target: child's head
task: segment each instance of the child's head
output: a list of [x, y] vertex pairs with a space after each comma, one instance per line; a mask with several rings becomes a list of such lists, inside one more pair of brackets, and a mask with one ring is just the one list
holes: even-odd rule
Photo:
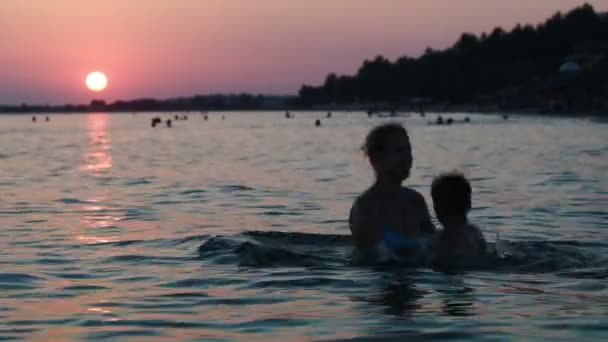
[[400, 123], [388, 123], [373, 128], [367, 135], [363, 149], [369, 159], [377, 178], [390, 178], [398, 181], [402, 181], [408, 177], [412, 166], [413, 156], [409, 137], [405, 128]]
[[450, 218], [454, 218], [461, 219], [466, 217], [471, 208], [471, 202], [472, 190], [469, 182], [461, 173], [447, 173], [435, 178], [432, 184], [431, 190], [431, 194], [436, 215], [439, 221], [443, 223]]

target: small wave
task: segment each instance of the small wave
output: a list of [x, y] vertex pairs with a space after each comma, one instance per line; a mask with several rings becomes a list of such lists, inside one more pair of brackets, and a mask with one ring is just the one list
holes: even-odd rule
[[137, 330], [132, 330], [106, 331], [101, 331], [89, 333], [88, 336], [91, 340], [111, 340], [132, 338], [136, 338], [138, 337], [142, 338], [149, 337], [147, 338], [157, 337], [161, 335], [157, 330]]
[[121, 255], [109, 257], [104, 259], [102, 263], [112, 264], [113, 263], [134, 263], [157, 264], [161, 263], [164, 264], [171, 264], [184, 262], [189, 259], [182, 257], [162, 257], [149, 255], [131, 254], [127, 254], [125, 255]]
[[299, 211], [292, 210], [290, 211], [267, 211], [259, 213], [258, 215], [269, 216], [301, 216], [305, 214]]
[[309, 287], [313, 288], [331, 286], [338, 288], [353, 288], [358, 283], [351, 279], [342, 279], [331, 277], [300, 277], [296, 278], [279, 280], [262, 280], [254, 282], [247, 287], [252, 288], [256, 288], [277, 287], [282, 288], [305, 287]]
[[130, 179], [125, 182], [124, 181], [124, 185], [129, 186], [144, 185], [153, 183], [152, 182], [152, 181], [142, 177], [143, 178], [140, 178]]
[[320, 224], [348, 224], [348, 220], [342, 219], [331, 219], [329, 220], [323, 220], [317, 222]]
[[264, 240], [271, 240], [268, 242], [272, 242], [284, 244], [311, 245], [316, 245], [347, 246], [352, 245], [352, 239], [350, 235], [328, 234], [313, 234], [293, 232], [263, 231], [248, 231], [243, 233], [243, 235], [257, 239]]
[[582, 154], [586, 154], [590, 156], [602, 156], [602, 154], [607, 150], [605, 149], [589, 149], [585, 150], [581, 150], [580, 153]]
[[157, 278], [153, 276], [129, 276], [127, 277], [116, 278], [115, 277], [114, 282], [121, 283], [127, 283], [146, 282], [152, 282], [157, 280]]
[[25, 220], [25, 223], [33, 224], [38, 223], [44, 223], [49, 221], [46, 219], [31, 219], [29, 220]]
[[80, 146], [81, 145], [73, 144], [66, 144], [61, 146], [58, 148], [62, 150], [66, 149], [75, 148], [79, 148]]
[[236, 279], [222, 278], [207, 278], [189, 278], [167, 283], [161, 285], [162, 287], [173, 288], [191, 288], [204, 287], [202, 288], [221, 286], [227, 286], [237, 284], [240, 282]]
[[75, 280], [84, 279], [97, 279], [102, 277], [101, 275], [97, 275], [88, 273], [58, 273], [52, 272], [54, 273], [48, 273], [48, 274], [59, 278]]
[[[335, 247], [332, 243], [321, 243], [317, 235], [307, 234], [296, 234], [292, 237], [290, 233], [276, 233], [250, 232], [238, 236], [227, 237], [222, 235], [209, 238], [199, 247], [198, 252], [201, 258], [212, 260], [217, 263], [236, 263], [240, 266], [265, 267], [320, 267], [340, 264], [344, 265], [348, 262], [346, 257], [335, 252], [346, 252]], [[327, 238], [326, 242], [331, 242], [331, 238]], [[299, 243], [295, 242], [299, 238]]]
[[119, 247], [123, 246], [127, 246], [131, 245], [145, 243], [150, 241], [148, 240], [125, 240], [121, 241], [112, 241], [96, 242], [88, 244], [88, 246], [102, 246], [107, 245]]
[[36, 283], [42, 280], [42, 278], [35, 276], [27, 274], [17, 273], [0, 273], [0, 290], [19, 290], [32, 289], [36, 288]]
[[125, 210], [124, 214], [125, 216], [120, 220], [123, 221], [139, 220], [148, 221], [154, 221], [158, 220], [157, 214], [156, 210], [150, 208], [146, 208], [142, 207], [143, 208], [129, 208]]
[[256, 189], [247, 186], [241, 185], [226, 185], [224, 186], [219, 187], [219, 190], [222, 192], [232, 193], [233, 192], [248, 191], [252, 191]]
[[498, 269], [505, 269], [510, 271], [514, 271], [536, 273], [546, 273], [590, 267], [602, 263], [601, 258], [587, 249], [580, 248], [581, 244], [577, 242], [569, 242], [565, 241], [559, 242], [533, 241], [521, 241], [519, 242], [503, 242], [506, 248], [507, 256], [503, 258], [497, 259], [495, 264], [490, 263]]
[[68, 286], [63, 288], [64, 291], [97, 291], [104, 290], [108, 289], [108, 288], [104, 286], [94, 285], [78, 285], [74, 286]]
[[172, 240], [172, 245], [178, 245], [190, 242], [190, 241], [203, 240], [209, 237], [207, 236], [209, 235], [192, 235], [194, 236], [189, 236], [179, 239]]
[[87, 201], [83, 201], [75, 198], [61, 198], [54, 201], [56, 202], [66, 204], [86, 204], [91, 203]]
[[[259, 267], [317, 267], [321, 268], [352, 267], [353, 251], [351, 237], [347, 235], [331, 235], [296, 233], [251, 231], [233, 236], [215, 236], [208, 239], [198, 248], [199, 257], [215, 263], [226, 264], [233, 263], [240, 266]], [[495, 243], [489, 243], [487, 256], [465, 269], [472, 270], [506, 272], [539, 273], [561, 272], [567, 276], [569, 270], [580, 270], [603, 265], [603, 259], [591, 251], [599, 245], [581, 242], [557, 241], [524, 241], [510, 242], [501, 240], [501, 257], [497, 256]], [[386, 268], [402, 267], [412, 267], [411, 263], [383, 264]], [[594, 270], [599, 277], [603, 274], [601, 270]]]
[[198, 292], [178, 292], [165, 294], [160, 296], [160, 297], [173, 298], [204, 298], [209, 297], [208, 293], [196, 291]]
[[206, 190], [198, 189], [193, 189], [191, 190], [186, 190], [179, 193], [181, 195], [189, 195], [202, 194], [207, 192]]
[[116, 241], [112, 241], [96, 242], [88, 244], [88, 246], [104, 246], [123, 247], [135, 245], [149, 245], [159, 247], [176, 246], [194, 241], [199, 241], [207, 239], [209, 235], [193, 235], [181, 238], [175, 239], [167, 239], [163, 238], [157, 239], [139, 239]]
[[191, 203], [191, 201], [177, 200], [164, 200], [160, 201], [154, 202], [155, 205], [163, 205], [175, 206], [184, 204]]
[[38, 259], [33, 262], [33, 263], [37, 264], [56, 265], [63, 265], [75, 263], [77, 261], [73, 260], [58, 258], [41, 258], [43, 259]]
[[558, 273], [559, 276], [561, 276], [579, 279], [608, 279], [608, 268], [604, 267], [595, 267], [591, 268], [587, 268], [578, 270], [574, 270], [566, 271]]
[[429, 332], [413, 331], [408, 331], [385, 334], [380, 334], [368, 337], [358, 337], [350, 339], [343, 339], [327, 340], [327, 342], [369, 342], [378, 341], [393, 342], [411, 340], [421, 340], [425, 341], [442, 340], [472, 340], [479, 337], [478, 335], [468, 332], [448, 330], [448, 331]]
[[32, 282], [37, 281], [43, 279], [39, 277], [21, 273], [4, 273], [0, 272], [0, 281], [5, 282]]

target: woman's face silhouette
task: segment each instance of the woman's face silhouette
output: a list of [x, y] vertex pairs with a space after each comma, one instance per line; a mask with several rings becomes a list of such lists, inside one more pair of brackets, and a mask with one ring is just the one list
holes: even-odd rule
[[389, 179], [403, 181], [409, 176], [413, 160], [411, 147], [409, 139], [406, 134], [394, 134], [387, 138], [386, 143], [379, 147], [371, 161], [373, 167], [378, 178]]

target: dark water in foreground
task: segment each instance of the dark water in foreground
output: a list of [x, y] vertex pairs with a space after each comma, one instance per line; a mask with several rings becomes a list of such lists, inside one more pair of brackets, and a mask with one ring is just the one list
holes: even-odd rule
[[29, 116], [0, 116], [0, 340], [62, 341], [83, 340], [130, 340], [153, 341], [196, 340], [252, 340], [275, 341], [355, 339], [361, 340], [418, 338], [468, 340], [546, 339], [551, 340], [605, 340], [608, 336], [608, 212], [608, 125], [583, 119], [513, 118], [507, 122], [494, 116], [471, 116], [472, 123], [445, 127], [429, 126], [417, 116], [398, 119], [408, 125], [414, 145], [415, 165], [409, 184], [427, 196], [430, 181], [440, 170], [462, 169], [472, 180], [475, 193], [472, 216], [492, 243], [498, 229], [516, 258], [496, 263], [496, 267], [449, 274], [423, 269], [357, 267], [352, 265], [346, 218], [353, 198], [370, 184], [372, 174], [358, 148], [370, 127], [386, 119], [368, 120], [364, 113], [336, 114], [319, 128], [313, 128], [314, 119], [323, 113], [296, 114], [296, 119], [282, 119], [282, 113], [227, 113], [225, 122], [212, 112], [207, 122], [197, 113], [169, 128], [150, 128], [150, 115], [53, 115], [50, 122], [31, 123]]

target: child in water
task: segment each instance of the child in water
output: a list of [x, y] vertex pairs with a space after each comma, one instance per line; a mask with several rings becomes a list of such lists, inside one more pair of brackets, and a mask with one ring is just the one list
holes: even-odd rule
[[435, 237], [434, 246], [435, 255], [433, 261], [435, 265], [441, 267], [473, 265], [483, 261], [486, 250], [486, 242], [482, 232], [468, 221], [467, 215], [471, 208], [471, 197], [472, 191], [470, 183], [462, 174], [454, 173], [439, 175], [433, 182], [431, 192], [435, 212], [438, 219], [445, 229]]
[[431, 237], [435, 232], [435, 228], [431, 221], [428, 208], [424, 198], [420, 193], [412, 189], [402, 186], [402, 182], [409, 177], [413, 161], [411, 144], [406, 130], [400, 123], [389, 123], [374, 128], [368, 133], [363, 149], [375, 172], [376, 179], [374, 184], [354, 201], [349, 218], [349, 223], [351, 231], [357, 250], [364, 259], [385, 259], [392, 256], [411, 256], [422, 249], [421, 237], [426, 236]]

